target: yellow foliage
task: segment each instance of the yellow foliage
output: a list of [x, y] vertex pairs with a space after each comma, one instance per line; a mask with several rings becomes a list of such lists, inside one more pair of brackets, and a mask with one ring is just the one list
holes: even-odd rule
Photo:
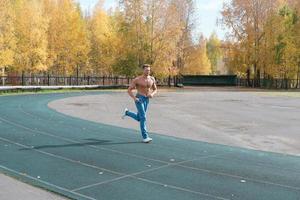
[[47, 0], [45, 4], [46, 13], [49, 19], [48, 39], [49, 43], [48, 48], [48, 64], [52, 73], [63, 75], [69, 75], [74, 74], [78, 66], [81, 70], [79, 71], [84, 72], [84, 67], [86, 67], [88, 56], [89, 48], [89, 44], [87, 30], [86, 26], [85, 21], [81, 15], [80, 9], [76, 6], [72, 0], [61, 0], [57, 1]]
[[104, 75], [112, 74], [112, 66], [116, 60], [117, 52], [118, 48], [121, 48], [120, 43], [120, 38], [117, 37], [116, 28], [114, 25], [113, 18], [106, 13], [103, 8], [101, 4], [98, 4], [95, 9], [91, 18], [89, 22], [89, 27], [91, 44], [90, 59], [90, 63], [93, 70], [96, 73]]
[[32, 72], [41, 71], [45, 71], [47, 68], [46, 64], [47, 52], [47, 40], [46, 33], [48, 26], [47, 19], [43, 16], [42, 9], [42, 5], [40, 1], [36, 0], [24, 1], [26, 0], [17, 0], [16, 3], [16, 15], [15, 28], [17, 40], [17, 47], [15, 53], [15, 66], [17, 71], [28, 71]]
[[15, 30], [14, 24], [15, 16], [13, 11], [12, 2], [11, 0], [1, 0], [0, 3], [0, 67], [7, 67], [12, 65], [14, 60], [14, 56], [16, 45], [16, 39], [14, 34]]
[[257, 73], [261, 73], [257, 76], [264, 76], [276, 78], [296, 78], [298, 69], [299, 51], [300, 47], [297, 41], [299, 37], [299, 13], [295, 12], [299, 3], [293, 0], [257, 0], [245, 1], [233, 0], [224, 4], [224, 8], [222, 12], [223, 18], [223, 24], [232, 30], [232, 39], [231, 43], [234, 48], [231, 49], [233, 53], [228, 55], [226, 65], [233, 69], [232, 71], [239, 74], [244, 74], [248, 69], [252, 71], [252, 76], [256, 77]]
[[212, 72], [211, 68], [211, 64], [208, 58], [206, 48], [206, 41], [202, 36], [198, 45], [190, 49], [190, 50], [186, 65], [182, 72], [183, 74], [196, 75], [210, 75]]

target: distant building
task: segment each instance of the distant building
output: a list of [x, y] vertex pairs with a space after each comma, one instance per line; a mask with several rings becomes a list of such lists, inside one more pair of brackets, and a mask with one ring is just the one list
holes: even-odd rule
[[222, 54], [223, 54], [221, 58], [218, 60], [217, 65], [216, 74], [219, 75], [228, 75], [230, 74], [230, 70], [229, 70], [227, 65], [226, 67], [226, 63], [228, 60], [229, 55], [229, 51], [230, 51], [228, 42], [224, 41], [221, 41], [221, 47], [220, 47], [222, 50]]
[[216, 75], [227, 75], [229, 74], [229, 70], [227, 68], [225, 64], [225, 61], [223, 57], [219, 59], [217, 63], [216, 70]]

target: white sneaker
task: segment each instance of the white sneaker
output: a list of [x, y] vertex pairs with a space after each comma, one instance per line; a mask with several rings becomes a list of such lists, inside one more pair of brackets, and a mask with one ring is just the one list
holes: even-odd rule
[[143, 142], [146, 143], [150, 143], [153, 139], [149, 137], [145, 138], [147, 139], [143, 139]]
[[124, 110], [124, 115], [123, 113], [122, 119], [125, 119], [126, 115], [126, 112], [129, 111], [126, 107]]

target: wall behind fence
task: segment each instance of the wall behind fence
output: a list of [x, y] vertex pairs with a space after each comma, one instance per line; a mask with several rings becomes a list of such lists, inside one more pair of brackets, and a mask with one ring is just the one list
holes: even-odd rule
[[207, 86], [236, 86], [237, 84], [237, 76], [235, 75], [185, 75], [182, 77], [183, 81], [183, 85], [190, 86], [202, 86], [200, 85]]

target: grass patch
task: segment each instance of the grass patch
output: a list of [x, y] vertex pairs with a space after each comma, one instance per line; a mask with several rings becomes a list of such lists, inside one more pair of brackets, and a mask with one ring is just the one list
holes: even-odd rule
[[110, 91], [124, 91], [124, 89], [107, 89], [103, 88], [99, 89], [86, 89], [88, 88], [80, 89], [42, 89], [38, 88], [40, 89], [25, 89], [27, 90], [21, 89], [16, 89], [12, 90], [0, 91], [0, 96], [20, 95], [35, 94], [41, 94], [60, 93], [74, 93], [87, 92], [91, 92]]

